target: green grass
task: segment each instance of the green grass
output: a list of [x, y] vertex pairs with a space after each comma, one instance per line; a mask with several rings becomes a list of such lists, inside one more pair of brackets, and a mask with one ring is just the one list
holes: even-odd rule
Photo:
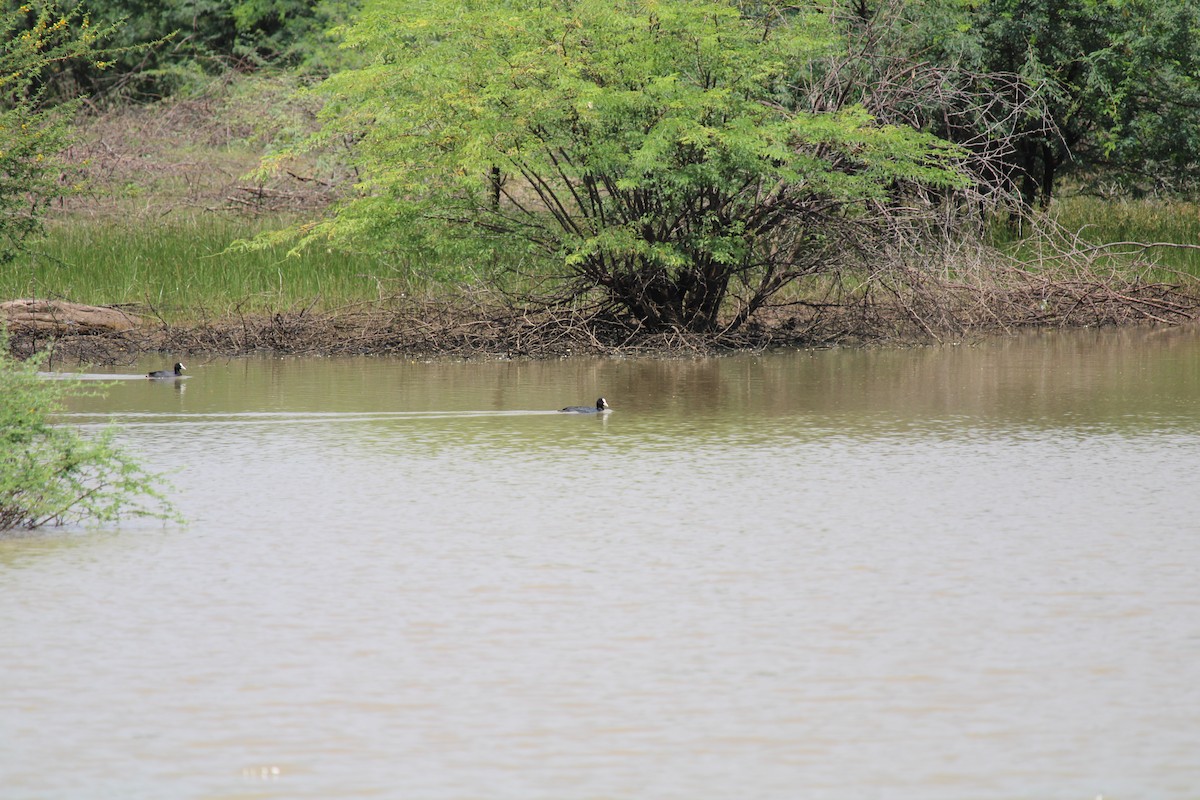
[[[205, 214], [153, 224], [140, 215], [134, 222], [73, 216], [49, 222], [46, 237], [35, 244], [26, 256], [0, 271], [0, 300], [22, 297], [54, 298], [95, 305], [136, 305], [171, 322], [190, 322], [248, 312], [270, 312], [314, 305], [317, 310], [331, 310], [362, 303], [379, 303], [403, 296], [449, 294], [462, 285], [478, 285], [525, 264], [520, 253], [467, 256], [465, 252], [370, 255], [311, 247], [297, 255], [288, 255], [288, 246], [248, 250], [230, 245], [264, 232], [279, 230], [296, 221], [285, 218], [242, 218]], [[524, 279], [511, 277], [502, 281], [507, 289], [520, 289]]]
[[150, 224], [144, 218], [135, 223], [77, 219], [52, 222], [46, 238], [34, 245], [34, 253], [0, 271], [0, 295], [7, 297], [57, 297], [90, 304], [144, 304], [173, 319], [190, 319], [206, 313], [221, 315], [233, 310], [270, 311], [315, 302], [328, 309], [355, 302], [379, 300], [413, 288], [411, 277], [401, 268], [374, 259], [333, 251], [310, 250], [298, 256], [288, 256], [286, 248], [247, 251], [229, 250], [230, 243], [285, 224], [284, 219], [240, 220], [204, 215], [192, 220]]
[[[1154, 200], [1107, 201], [1096, 198], [1074, 197], [1055, 201], [1052, 212], [1057, 221], [1069, 231], [1076, 232], [1084, 241], [1094, 244], [1118, 242], [1165, 242], [1200, 246], [1200, 204], [1187, 202]], [[1200, 249], [1153, 248], [1145, 255], [1156, 260], [1161, 267], [1200, 276]]]
[[[185, 219], [171, 218], [152, 223], [143, 215], [122, 220], [73, 216], [50, 221], [47, 237], [35, 246], [35, 253], [0, 270], [0, 300], [21, 297], [60, 298], [97, 305], [130, 304], [150, 309], [168, 321], [181, 323], [245, 312], [268, 312], [315, 305], [325, 311], [363, 302], [379, 302], [405, 294], [444, 292], [460, 282], [474, 283], [482, 276], [473, 270], [456, 270], [419, 257], [387, 259], [313, 248], [297, 256], [288, 256], [286, 249], [230, 250], [230, 243], [287, 226], [288, 218], [237, 218], [208, 213]], [[1200, 204], [1162, 201], [1117, 202], [1083, 198], [1057, 200], [1052, 211], [1061, 224], [1092, 244], [1123, 241], [1200, 244]], [[1163, 268], [1200, 276], [1200, 250], [1157, 248], [1149, 252]], [[1028, 240], [1012, 240], [1007, 244], [1021, 250], [1035, 246]], [[479, 272], [506, 268], [494, 260]], [[812, 288], [795, 287], [802, 294]]]

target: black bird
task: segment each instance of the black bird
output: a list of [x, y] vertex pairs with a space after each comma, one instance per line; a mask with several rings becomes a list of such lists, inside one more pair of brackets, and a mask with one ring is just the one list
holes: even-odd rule
[[173, 371], [169, 370], [161, 370], [148, 373], [147, 378], [173, 378], [181, 376], [185, 369], [184, 365], [181, 363], [176, 363], [173, 368]]
[[601, 397], [596, 402], [595, 407], [583, 406], [573, 406], [562, 408], [561, 412], [586, 414], [606, 412], [611, 408], [605, 398]]

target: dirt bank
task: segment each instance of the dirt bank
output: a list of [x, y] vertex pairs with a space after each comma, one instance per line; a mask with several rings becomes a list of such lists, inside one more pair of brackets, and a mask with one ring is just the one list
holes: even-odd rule
[[82, 332], [67, 323], [54, 331], [38, 325], [10, 325], [12, 351], [23, 358], [52, 346], [54, 357], [68, 363], [127, 364], [148, 353], [233, 356], [266, 353], [282, 355], [393, 355], [420, 358], [560, 358], [574, 356], [638, 356], [683, 357], [727, 352], [853, 344], [906, 344], [957, 341], [1036, 328], [1102, 327], [1128, 325], [1196, 325], [1200, 317], [1200, 292], [1188, 287], [1138, 282], [1106, 285], [1090, 281], [1054, 281], [1027, 276], [1014, 286], [923, 285], [915, 280], [893, 283], [889, 292], [828, 294], [820, 302], [808, 301], [766, 311], [737, 331], [702, 335], [681, 331], [649, 331], [626, 318], [599, 309], [573, 310], [524, 308], [489, 297], [462, 296], [446, 299], [398, 299], [329, 311], [301, 307], [269, 314], [239, 315], [178, 325], [157, 319], [149, 309], [121, 308], [127, 318], [140, 318], [140, 324], [120, 330]]
[[77, 334], [66, 330], [55, 333], [32, 327], [14, 327], [10, 343], [14, 353], [23, 358], [52, 346], [54, 358], [69, 362], [100, 364], [129, 363], [148, 353], [236, 356], [263, 353], [283, 355], [396, 355], [425, 358], [560, 358], [574, 356], [683, 356], [790, 346], [817, 346], [847, 340], [846, 331], [782, 316], [769, 325], [757, 322], [738, 334], [702, 336], [678, 331], [659, 333], [646, 331], [614, 318], [576, 312], [470, 308], [454, 303], [429, 301], [400, 308], [371, 308], [325, 313], [302, 309], [270, 314], [249, 315], [179, 326], [156, 323], [125, 330]]

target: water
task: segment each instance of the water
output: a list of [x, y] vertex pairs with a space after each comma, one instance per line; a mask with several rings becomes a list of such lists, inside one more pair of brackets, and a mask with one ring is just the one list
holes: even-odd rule
[[[797, 353], [679, 361], [576, 360], [550, 363], [413, 363], [390, 359], [189, 361], [187, 381], [120, 380], [103, 400], [76, 400], [69, 420], [89, 428], [114, 419], [127, 446], [172, 478], [187, 527], [137, 520], [114, 530], [64, 530], [0, 542], [0, 797], [9, 798], [514, 798], [1192, 798], [1200, 781], [1200, 333], [1193, 329], [1029, 336], [958, 348]], [[605, 395], [616, 409], [607, 416], [568, 416], [550, 410]]]

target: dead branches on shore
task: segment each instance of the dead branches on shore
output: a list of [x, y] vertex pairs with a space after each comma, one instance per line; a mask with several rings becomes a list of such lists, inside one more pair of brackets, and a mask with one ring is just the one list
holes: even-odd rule
[[[1036, 273], [1014, 267], [991, 271], [984, 279], [974, 273], [947, 278], [912, 269], [895, 270], [877, 280], [879, 298], [863, 292], [858, 304], [870, 309], [871, 325], [879, 331], [904, 332], [936, 340], [954, 339], [970, 333], [1008, 332], [1024, 328], [1104, 327], [1143, 324], [1180, 324], [1195, 321], [1200, 313], [1200, 298], [1194, 288], [1189, 290], [1180, 285], [1104, 271], [1081, 271], [1069, 276]], [[891, 325], [879, 324], [890, 316]]]
[[1197, 277], [1163, 269], [1145, 255], [1156, 243], [1093, 244], [1048, 224], [1034, 240], [1037, 251], [1010, 255], [979, 245], [959, 245], [941, 258], [939, 270], [930, 270], [928, 253], [919, 268], [905, 259], [896, 262], [899, 281], [908, 289], [896, 295], [912, 308], [912, 317], [931, 329], [947, 333], [1041, 327], [1051, 328], [1116, 326], [1140, 324], [1181, 324], [1195, 321], [1200, 313], [1200, 281]]

